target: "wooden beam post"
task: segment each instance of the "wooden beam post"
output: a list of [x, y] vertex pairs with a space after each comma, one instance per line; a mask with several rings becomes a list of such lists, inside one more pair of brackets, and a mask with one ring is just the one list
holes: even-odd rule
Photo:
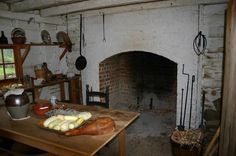
[[65, 48], [60, 56], [59, 60], [60, 59], [61, 60], [64, 56], [68, 50], [66, 47]]
[[29, 46], [31, 45], [26, 45], [25, 48], [25, 50], [22, 56], [22, 61], [21, 64], [22, 62], [22, 66], [29, 52], [31, 47]]
[[236, 119], [236, 65], [236, 1], [234, 0], [230, 0], [229, 3], [227, 13], [226, 35], [225, 50], [224, 78], [223, 97], [222, 113], [221, 120], [221, 124], [220, 145], [220, 156], [235, 156], [236, 154]]
[[23, 74], [22, 63], [22, 59], [20, 51], [21, 51], [21, 47], [19, 46], [14, 46], [13, 49], [14, 49], [15, 59], [16, 73], [17, 77], [22, 81], [23, 84]]

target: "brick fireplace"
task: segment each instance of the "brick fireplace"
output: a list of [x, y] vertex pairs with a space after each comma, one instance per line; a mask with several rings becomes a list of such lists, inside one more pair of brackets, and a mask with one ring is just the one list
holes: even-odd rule
[[[107, 13], [105, 17], [105, 33], [102, 32], [102, 16], [97, 15], [84, 18], [84, 29], [85, 39], [83, 53], [87, 60], [87, 66], [82, 72], [82, 83], [91, 85], [94, 90], [104, 90], [105, 86], [110, 86], [110, 104], [112, 108], [121, 107], [135, 111], [168, 111], [174, 112], [175, 124], [178, 125], [180, 120], [181, 90], [184, 89], [184, 95], [186, 95], [186, 91], [187, 77], [182, 74], [182, 68], [184, 63], [186, 73], [196, 76], [196, 82], [193, 87], [193, 98], [192, 127], [198, 127], [200, 116], [200, 93], [197, 87], [201, 81], [198, 69], [199, 64], [198, 59], [192, 48], [192, 43], [197, 31], [197, 6], [185, 6], [183, 7], [173, 7], [165, 9], [156, 9], [135, 11], [129, 12]], [[187, 99], [186, 124], [188, 123], [189, 115], [189, 111], [190, 95]], [[85, 99], [85, 84], [83, 87], [83, 96]], [[102, 40], [104, 36], [107, 40]]]
[[115, 108], [125, 107], [127, 109], [143, 111], [148, 111], [146, 110], [155, 111], [176, 111], [177, 87], [177, 64], [174, 62], [164, 57], [152, 53], [141, 51], [132, 51], [118, 54], [110, 57], [102, 61], [99, 65], [99, 72], [100, 90], [104, 91], [107, 86], [109, 87], [110, 91], [110, 107]]
[[[224, 14], [227, 4], [207, 5], [201, 6], [201, 13], [199, 19], [198, 5], [193, 5], [173, 6], [171, 1], [170, 7], [162, 7], [150, 3], [147, 7], [142, 6], [131, 7], [126, 10], [110, 8], [97, 12], [93, 11], [85, 13], [84, 18], [84, 41], [82, 54], [87, 58], [87, 67], [82, 71], [83, 97], [85, 100], [85, 84], [89, 84], [95, 90], [104, 90], [105, 86], [110, 86], [110, 104], [112, 108], [119, 108], [123, 107], [131, 111], [140, 111], [140, 117], [135, 124], [131, 125], [129, 136], [139, 136], [142, 141], [135, 141], [131, 139], [129, 144], [134, 143], [130, 151], [130, 155], [134, 155], [137, 153], [141, 155], [152, 155], [157, 150], [149, 150], [151, 145], [156, 146], [152, 149], [159, 147], [162, 151], [162, 146], [156, 145], [156, 140], [160, 140], [160, 136], [173, 130], [173, 125], [179, 125], [181, 113], [182, 89], [183, 91], [183, 104], [187, 103], [185, 125], [189, 124], [190, 110], [189, 106], [192, 101], [192, 110], [191, 127], [196, 129], [199, 125], [201, 120], [202, 88], [207, 89], [206, 100], [207, 107], [211, 107], [214, 101], [220, 98], [221, 88], [222, 60], [223, 54]], [[198, 24], [200, 18], [200, 28], [206, 35], [208, 41], [208, 45], [206, 55], [202, 56], [198, 56], [194, 53], [193, 46], [193, 40], [196, 36], [199, 28]], [[79, 14], [75, 14], [73, 18], [73, 25], [71, 32], [75, 43], [77, 43], [79, 34], [76, 33], [79, 27]], [[145, 146], [149, 149], [144, 153], [136, 148], [138, 143], [145, 141], [141, 149]], [[183, 64], [185, 65], [184, 72], [190, 75], [190, 82], [188, 90], [188, 95], [186, 101], [188, 77], [183, 74]], [[190, 98], [191, 84], [191, 79], [194, 74], [196, 79], [193, 85], [192, 99]], [[103, 17], [101, 13], [104, 11], [105, 20], [103, 23]], [[79, 46], [74, 49], [78, 54]], [[154, 138], [152, 143], [150, 137]], [[167, 114], [163, 114], [166, 110]]]
[[[145, 51], [128, 51], [126, 52], [119, 53], [104, 59], [104, 60], [99, 63], [99, 86], [100, 90], [105, 91], [105, 87], [109, 87], [110, 108], [141, 112], [138, 120], [137, 120], [127, 129], [128, 137], [127, 141], [129, 145], [133, 147], [133, 151], [140, 142], [144, 147], [147, 144], [153, 144], [158, 147], [158, 141], [167, 146], [164, 147], [169, 147], [168, 136], [173, 130], [176, 125], [177, 90], [177, 63], [163, 56], [153, 53]], [[147, 146], [152, 152], [149, 153], [156, 153], [153, 151], [158, 151], [157, 147], [151, 148]], [[143, 155], [143, 153], [136, 152], [132, 153], [132, 152], [128, 155]], [[170, 152], [170, 149], [165, 150]]]

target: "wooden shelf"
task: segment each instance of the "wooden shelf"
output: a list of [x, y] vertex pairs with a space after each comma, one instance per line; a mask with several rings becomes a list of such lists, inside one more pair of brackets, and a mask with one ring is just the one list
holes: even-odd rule
[[36, 43], [32, 43], [30, 44], [0, 44], [0, 48], [10, 48], [17, 49], [18, 52], [20, 48], [21, 49], [25, 49], [25, 51], [23, 55], [22, 62], [23, 63], [28, 54], [28, 51], [29, 53], [31, 47], [34, 46], [58, 46], [60, 48], [64, 48], [64, 49], [61, 55], [60, 56], [60, 60], [64, 57], [65, 53], [69, 51], [68, 50], [67, 47], [62, 44], [48, 44]]
[[70, 78], [66, 78], [54, 80], [43, 84], [38, 85], [34, 85], [33, 80], [32, 82], [32, 86], [26, 87], [23, 88], [27, 91], [32, 91], [34, 99], [34, 101], [38, 101], [40, 96], [40, 89], [48, 86], [58, 85], [56, 84], [60, 85], [60, 92], [61, 100], [64, 101], [65, 101], [65, 91], [64, 84], [66, 81], [69, 85], [68, 84], [69, 99], [71, 103], [83, 104], [82, 103], [82, 93], [81, 76], [79, 75], [75, 75], [74, 77]]
[[[69, 102], [71, 103], [82, 104], [83, 100], [82, 99], [82, 91], [81, 76], [79, 75], [75, 75], [74, 77], [70, 78], [66, 78], [58, 79], [48, 82], [38, 85], [34, 85], [34, 82], [32, 78], [31, 82], [32, 80], [32, 84], [29, 86], [22, 86], [22, 87], [25, 91], [29, 91], [32, 92], [33, 98], [33, 102], [35, 102], [39, 100], [40, 94], [42, 88], [55, 85], [59, 85], [61, 101], [66, 101], [65, 98], [65, 88], [64, 83], [68, 83], [68, 84]], [[0, 97], [2, 97], [5, 93], [6, 92], [0, 92]]]
[[59, 46], [62, 44], [50, 44], [36, 43], [31, 43], [29, 44], [0, 44], [1, 47], [6, 46], [6, 47], [19, 46], [24, 46], [28, 45], [33, 46]]
[[[40, 44], [34, 43], [30, 43], [32, 44], [0, 44], [0, 48], [12, 48], [14, 51], [16, 62], [16, 71], [19, 78], [23, 79], [23, 71], [22, 66], [31, 48], [31, 47], [38, 46], [48, 46], [46, 47], [52, 46], [56, 46], [60, 48], [64, 48], [64, 49], [59, 58], [61, 60], [68, 51], [68, 47], [67, 47], [63, 44], [44, 44], [38, 43]], [[21, 52], [22, 48], [24, 50], [23, 53]]]

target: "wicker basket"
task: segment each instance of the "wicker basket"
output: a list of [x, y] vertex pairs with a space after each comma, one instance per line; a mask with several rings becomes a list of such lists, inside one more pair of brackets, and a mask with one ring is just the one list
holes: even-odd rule
[[174, 156], [201, 156], [202, 152], [202, 148], [201, 146], [203, 138], [203, 133], [199, 130], [190, 130], [186, 131], [174, 131], [171, 136], [170, 141], [171, 139], [172, 152]]
[[38, 80], [40, 78], [46, 80], [46, 73], [45, 69], [38, 69], [36, 70], [35, 71], [35, 75]]

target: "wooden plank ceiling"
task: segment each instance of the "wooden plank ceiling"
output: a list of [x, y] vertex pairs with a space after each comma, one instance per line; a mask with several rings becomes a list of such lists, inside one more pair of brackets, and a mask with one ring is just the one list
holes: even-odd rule
[[65, 5], [78, 2], [87, 1], [85, 0], [40, 0], [34, 1], [36, 0], [0, 0], [0, 2], [2, 2], [10, 5], [10, 11], [20, 12], [25, 11], [39, 10], [48, 8], [63, 5]]
[[144, 3], [157, 2], [156, 4], [158, 3], [169, 6], [178, 5], [178, 3], [187, 5], [196, 4], [201, 4], [220, 3], [224, 3], [228, 1], [226, 0], [177, 0], [125, 0], [0, 0], [0, 5], [3, 4], [8, 6], [8, 10], [6, 11], [15, 12], [26, 13], [30, 11], [34, 11], [37, 10], [40, 14], [41, 17], [47, 17], [54, 16], [63, 15], [76, 12], [82, 12], [90, 10], [94, 10], [107, 8], [123, 6], [139, 4]]
[[2, 4], [7, 4], [9, 9], [8, 10], [8, 11], [15, 12], [19, 12], [24, 13], [30, 11], [39, 10], [42, 17], [54, 16], [66, 14], [76, 12], [82, 12], [82, 11], [98, 9], [113, 7], [136, 4], [152, 2], [163, 1], [165, 0], [0, 0], [1, 3], [2, 1]]

